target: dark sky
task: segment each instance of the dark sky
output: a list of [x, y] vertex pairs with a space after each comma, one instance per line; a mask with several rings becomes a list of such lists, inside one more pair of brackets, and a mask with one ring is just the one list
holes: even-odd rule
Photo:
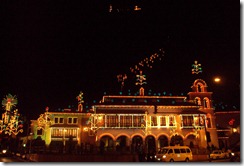
[[[69, 105], [77, 105], [76, 97], [81, 90], [84, 94], [85, 103], [90, 103], [94, 100], [99, 101], [105, 92], [109, 94], [119, 94], [120, 88], [116, 75], [125, 73], [129, 77], [125, 81], [124, 94], [130, 89], [133, 94], [140, 88], [135, 85], [135, 75], [130, 71], [130, 67], [134, 67], [139, 62], [157, 52], [161, 47], [165, 52], [161, 61], [155, 61], [152, 68], [144, 68], [143, 72], [147, 78], [146, 93], [150, 89], [154, 92], [165, 92], [175, 95], [186, 94], [191, 90], [191, 86], [195, 78], [204, 79], [208, 85], [208, 90], [214, 92], [214, 102], [223, 102], [231, 105], [240, 106], [240, 6], [239, 1], [185, 0], [123, 0], [119, 1], [105, 0], [47, 0], [13, 1], [0, 1], [1, 26], [0, 37], [1, 42], [0, 49], [1, 56], [0, 65], [1, 78], [0, 97], [4, 98], [9, 93], [17, 96], [19, 112], [30, 118], [36, 119], [44, 111], [46, 106], [50, 106], [50, 111], [60, 108], [65, 108]], [[192, 65], [196, 59], [202, 65], [203, 73], [198, 75], [191, 75]], [[215, 76], [219, 76], [223, 79], [221, 84], [217, 85], [212, 81]], [[141, 8], [140, 12], [131, 10], [136, 5]], [[113, 5], [114, 12], [109, 13], [109, 4]]]

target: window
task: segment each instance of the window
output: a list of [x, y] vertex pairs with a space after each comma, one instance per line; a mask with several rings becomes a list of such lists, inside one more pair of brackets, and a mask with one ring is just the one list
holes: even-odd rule
[[73, 122], [75, 125], [78, 121], [78, 118], [73, 118]]
[[64, 123], [64, 118], [60, 118], [59, 121], [59, 123]]
[[182, 116], [183, 122], [183, 126], [192, 126], [193, 124], [193, 116]]
[[65, 132], [65, 137], [71, 137], [69, 136], [76, 137], [77, 137], [78, 134], [77, 129], [53, 129], [51, 135], [53, 137], [63, 137]]
[[57, 123], [59, 122], [59, 118], [55, 118], [54, 122], [55, 120], [55, 123]]
[[180, 153], [180, 149], [174, 149], [175, 154], [179, 154]]
[[164, 116], [162, 116], [158, 119], [160, 119], [160, 126], [166, 126], [166, 117]]
[[128, 115], [121, 115], [120, 118], [120, 127], [132, 127], [132, 116]]
[[76, 124], [77, 122], [77, 118], [68, 118], [68, 124]]
[[151, 126], [157, 126], [157, 117], [155, 116], [151, 116]]
[[64, 123], [64, 118], [55, 117], [54, 120], [55, 123], [57, 124]]
[[144, 123], [144, 116], [140, 115], [133, 115], [133, 127], [142, 127], [142, 126]]
[[175, 117], [173, 116], [169, 116], [169, 126], [175, 126]]
[[131, 127], [132, 125], [132, 116], [125, 116], [125, 127]]
[[186, 152], [189, 153], [190, 153], [190, 149], [186, 149]]
[[118, 127], [118, 116], [114, 115], [108, 115], [107, 118], [107, 127]]
[[68, 118], [68, 124], [72, 123], [72, 118]]
[[181, 154], [182, 153], [186, 153], [186, 149], [180, 149]]
[[171, 149], [169, 149], [168, 154], [173, 153], [173, 150]]

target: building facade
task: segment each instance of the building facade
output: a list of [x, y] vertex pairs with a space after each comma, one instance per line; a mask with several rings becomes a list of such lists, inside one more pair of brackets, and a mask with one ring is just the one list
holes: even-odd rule
[[67, 142], [71, 141], [80, 146], [88, 143], [105, 151], [110, 152], [118, 151], [131, 152], [137, 152], [141, 151], [147, 152], [151, 150], [156, 151], [165, 146], [172, 145], [186, 145], [192, 148], [205, 149], [209, 146], [219, 146], [216, 128], [214, 110], [212, 103], [212, 92], [207, 92], [207, 84], [202, 79], [196, 79], [192, 86], [192, 92], [188, 92], [188, 96], [164, 96], [160, 95], [148, 96], [144, 95], [144, 87], [140, 88], [138, 96], [126, 95], [113, 95], [103, 96], [100, 103], [93, 105], [90, 113], [85, 113], [81, 111], [75, 112], [68, 110], [61, 112], [46, 112], [37, 119], [39, 120], [33, 120], [31, 126], [34, 138], [40, 137], [45, 141], [47, 146], [51, 146], [55, 141], [66, 146]]
[[91, 116], [91, 129], [95, 134], [97, 144], [104, 144], [106, 151], [112, 151], [120, 149], [135, 151], [142, 149], [146, 152], [151, 150], [156, 151], [164, 146], [173, 145], [186, 145], [190, 147], [205, 148], [212, 145], [218, 147], [218, 143], [214, 112], [212, 105], [212, 93], [207, 91], [207, 84], [202, 79], [198, 79], [193, 83], [192, 90], [193, 91], [188, 93], [189, 96], [145, 96], [143, 87], [140, 90], [140, 96], [125, 96], [121, 95], [117, 96], [104, 96], [101, 103], [93, 106], [93, 113]]

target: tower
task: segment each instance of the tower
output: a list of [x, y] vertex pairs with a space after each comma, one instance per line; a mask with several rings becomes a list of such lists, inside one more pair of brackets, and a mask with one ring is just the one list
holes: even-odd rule
[[[191, 87], [192, 91], [188, 93], [189, 99], [190, 101], [195, 103], [200, 106], [199, 111], [206, 113], [205, 125], [205, 129], [206, 139], [208, 146], [210, 146], [214, 145], [215, 147], [219, 147], [217, 132], [216, 128], [216, 124], [215, 122], [216, 118], [214, 114], [214, 109], [213, 105], [212, 96], [213, 92], [208, 92], [207, 87], [208, 87], [206, 83], [203, 79], [196, 79]], [[192, 74], [197, 74], [200, 72], [192, 72]], [[198, 61], [195, 61], [195, 62], [194, 68], [197, 64], [196, 63]], [[200, 70], [201, 72], [203, 71], [201, 70]]]

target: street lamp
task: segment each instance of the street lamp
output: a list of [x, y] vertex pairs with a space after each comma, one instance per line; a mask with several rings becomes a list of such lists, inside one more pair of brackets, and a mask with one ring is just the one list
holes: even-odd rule
[[215, 77], [214, 80], [215, 83], [220, 83], [221, 81], [220, 77]]

